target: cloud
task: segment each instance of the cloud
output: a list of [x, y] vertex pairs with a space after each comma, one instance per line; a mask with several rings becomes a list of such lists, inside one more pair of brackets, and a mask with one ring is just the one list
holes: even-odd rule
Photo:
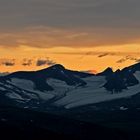
[[15, 59], [0, 59], [0, 65], [4, 65], [5, 66], [10, 67], [15, 65]]
[[140, 58], [138, 57], [136, 57], [128, 55], [129, 56], [124, 56], [126, 57], [122, 58], [115, 63], [123, 63], [129, 60], [132, 61], [136, 62], [140, 62]]
[[[138, 56], [136, 57], [140, 56], [140, 53], [138, 52], [123, 52], [119, 51], [121, 52], [117, 52], [113, 51], [115, 52], [111, 51], [113, 52], [103, 51], [95, 51], [81, 52], [76, 51], [78, 52], [65, 52], [61, 51], [63, 52], [53, 52], [53, 54], [60, 54], [58, 55], [62, 54], [63, 56], [63, 54], [72, 55], [77, 55], [88, 56], [92, 55], [90, 56], [97, 56], [100, 58], [110, 55], [113, 56]], [[100, 55], [101, 57], [99, 57]]]
[[108, 53], [105, 53], [101, 54], [97, 57], [101, 57], [99, 58], [104, 57], [110, 54]]
[[5, 58], [0, 58], [0, 66], [13, 67], [11, 66], [30, 67], [39, 66], [37, 67], [42, 66], [48, 66], [55, 65], [56, 63], [56, 62], [47, 57], [42, 58], [34, 57], [30, 57], [30, 58], [12, 59], [13, 58], [9, 59]]
[[120, 26], [126, 27], [130, 26], [139, 25], [139, 14], [140, 10], [139, 7], [140, 1], [136, 0], [102, 0], [47, 0], [11, 0], [13, 1], [5, 0], [0, 0], [0, 16], [1, 26], [5, 27], [18, 28], [35, 25], [47, 25], [51, 26], [68, 27], [90, 26], [95, 27], [93, 26], [100, 27], [122, 27]]
[[14, 66], [16, 64], [12, 62], [4, 62], [3, 65], [8, 66]]
[[33, 62], [33, 60], [31, 59], [24, 58], [26, 59], [23, 59], [22, 65], [25, 66], [31, 66]]
[[46, 59], [38, 59], [36, 63], [36, 66], [42, 66], [46, 65], [51, 66], [55, 64], [56, 64], [53, 60], [49, 60], [48, 58]]
[[9, 59], [5, 58], [0, 58], [0, 66], [12, 67], [16, 66], [25, 67], [29, 67], [31, 68], [35, 66], [39, 67], [42, 66], [51, 66], [56, 64], [56, 62], [47, 57], [42, 58], [34, 57], [30, 57], [30, 58], [12, 59], [13, 58]]
[[32, 47], [41, 48], [60, 47], [60, 46], [67, 47], [71, 47], [75, 48], [80, 47], [90, 47], [119, 45], [130, 44], [139, 44], [140, 42], [140, 33], [139, 28], [135, 28], [135, 29], [132, 28], [128, 29], [124, 28], [120, 29], [115, 28], [97, 28], [87, 29], [89, 28], [83, 29], [68, 29], [70, 28], [65, 29], [47, 26], [36, 26], [32, 27], [24, 28], [19, 31], [12, 31], [0, 33], [0, 47], [9, 48], [7, 47], [13, 48], [17, 47], [18, 48], [22, 45], [24, 45]]
[[81, 47], [91, 46], [91, 47], [103, 45], [125, 44], [130, 43], [140, 43], [140, 15], [139, 17], [140, 10], [139, 6], [140, 2], [139, 0], [95, 0], [34, 0], [11, 0], [13, 1], [5, 0], [0, 0], [0, 19], [1, 23], [0, 28], [0, 45], [6, 47], [17, 47], [23, 44], [35, 47], [55, 47], [59, 46], [76, 47], [83, 46]]

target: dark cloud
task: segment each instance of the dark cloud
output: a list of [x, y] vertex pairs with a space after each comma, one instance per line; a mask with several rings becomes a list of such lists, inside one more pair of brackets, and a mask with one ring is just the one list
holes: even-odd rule
[[0, 0], [0, 16], [1, 26], [16, 27], [14, 28], [32, 25], [44, 25], [59, 26], [63, 27], [84, 26], [111, 27], [117, 26], [121, 27], [125, 27], [137, 25], [139, 26], [140, 18], [139, 20], [139, 16], [140, 8], [139, 10], [140, 1], [138, 0], [104, 0], [23, 0], [11, 0], [13, 1], [5, 0]]
[[115, 52], [101, 51], [96, 51], [98, 52], [94, 51], [90, 51], [88, 52], [53, 52], [53, 54], [59, 54], [60, 56], [60, 54], [75, 55], [88, 56], [88, 55], [91, 56], [89, 55], [94, 56], [99, 56], [97, 57], [102, 56], [105, 54], [111, 55], [114, 56], [127, 56], [125, 57], [132, 56], [138, 56], [136, 57], [140, 56], [140, 52]]
[[115, 63], [122, 63], [128, 60], [128, 59], [123, 58], [119, 60]]
[[16, 64], [12, 62], [4, 62], [3, 65], [8, 66], [14, 66]]
[[0, 65], [2, 65], [10, 67], [15, 65], [15, 59], [0, 59]]
[[104, 53], [100, 55], [97, 57], [101, 57], [99, 58], [104, 57], [110, 54], [108, 53]]
[[39, 59], [38, 61], [37, 59], [36, 66], [42, 66], [46, 65], [50, 66], [56, 64], [53, 60], [45, 59]]
[[117, 61], [116, 63], [123, 63], [129, 60], [136, 62], [140, 62], [140, 58], [138, 56], [138, 58], [133, 56], [129, 56], [129, 55]]
[[[13, 47], [22, 44], [29, 45], [35, 47], [61, 46], [81, 46], [79, 45], [88, 46], [108, 45], [134, 43], [140, 39], [140, 15], [139, 17], [140, 10], [139, 6], [140, 2], [139, 0], [0, 0], [0, 19], [1, 23], [0, 26], [1, 34], [4, 32], [8, 33], [0, 38], [0, 45]], [[47, 27], [51, 27], [51, 29], [37, 32], [31, 31], [24, 31], [25, 28], [36, 27], [41, 27], [39, 26]], [[72, 30], [77, 33], [68, 32]]]
[[32, 59], [25, 59], [27, 58], [23, 59], [22, 65], [25, 66], [31, 66], [33, 61]]

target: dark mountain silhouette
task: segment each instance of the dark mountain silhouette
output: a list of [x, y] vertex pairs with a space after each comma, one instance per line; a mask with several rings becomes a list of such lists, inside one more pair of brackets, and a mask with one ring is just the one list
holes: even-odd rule
[[139, 71], [140, 71], [139, 66], [139, 64], [135, 65], [129, 67], [122, 70], [118, 70], [111, 74], [106, 74], [106, 79], [107, 81], [105, 85], [104, 86], [105, 88], [113, 93], [116, 92], [120, 92], [124, 89], [128, 89], [126, 88], [132, 86], [139, 84], [139, 82], [135, 76], [134, 77], [134, 72]]
[[8, 75], [1, 78], [0, 79], [1, 80], [10, 80], [12, 78], [17, 78], [29, 80], [33, 81], [35, 84], [36, 89], [43, 91], [45, 91], [43, 90], [50, 91], [54, 89], [47, 83], [47, 79], [52, 78], [60, 80], [65, 82], [69, 85], [81, 86], [86, 85], [86, 82], [81, 79], [89, 76], [94, 76], [91, 74], [81, 72], [68, 70], [63, 67], [62, 65], [58, 64], [55, 65], [48, 68], [37, 71], [26, 72], [24, 71], [16, 72]]
[[[127, 89], [126, 82], [125, 84], [126, 81], [122, 75], [121, 76], [121, 72], [122, 71], [118, 70], [117, 71], [110, 75], [109, 75], [106, 77], [107, 81], [105, 85], [104, 86], [105, 88], [113, 93], [116, 92], [120, 92], [124, 89]], [[126, 78], [127, 80], [127, 77]]]
[[[0, 77], [0, 80], [11, 80], [12, 78], [16, 78], [30, 80], [34, 82], [35, 86], [35, 88], [41, 91], [45, 91], [44, 90], [48, 91], [52, 91], [53, 89], [53, 87], [47, 83], [47, 79], [52, 78], [60, 80], [65, 82], [66, 84], [76, 86], [82, 86], [86, 85], [86, 81], [85, 81], [81, 78], [91, 77], [89, 76], [94, 76], [96, 75], [77, 71], [75, 71], [65, 69], [65, 67], [59, 64], [57, 64], [48, 68], [37, 71], [29, 71], [31, 72], [21, 71], [17, 72], [4, 76]], [[137, 78], [136, 78], [134, 74], [136, 71], [140, 71], [140, 63], [138, 63], [131, 66], [125, 68], [121, 70], [116, 70], [118, 71], [113, 72], [112, 68], [109, 67], [102, 72], [97, 74], [96, 76], [105, 76], [107, 81], [104, 85], [104, 87], [108, 90], [112, 92], [120, 92], [124, 89], [127, 89], [127, 87], [137, 85], [135, 84], [139, 84], [139, 82]]]
[[137, 63], [128, 67], [126, 67], [121, 71], [124, 73], [135, 73], [136, 71], [140, 71], [140, 63]]
[[[35, 88], [41, 91], [45, 91], [44, 90], [48, 91], [52, 91], [53, 89], [53, 87], [47, 83], [47, 79], [52, 78], [60, 80], [65, 82], [66, 84], [76, 86], [82, 86], [86, 85], [86, 81], [85, 81], [81, 78], [91, 77], [89, 76], [94, 76], [96, 75], [77, 71], [75, 71], [65, 69], [65, 67], [59, 64], [57, 64], [48, 68], [37, 71], [29, 71], [31, 72], [21, 71], [17, 72], [1, 77], [0, 76], [0, 80], [11, 80], [12, 78], [16, 78], [30, 80], [34, 82], [35, 86]], [[125, 68], [121, 70], [116, 70], [118, 71], [113, 72], [112, 68], [109, 67], [102, 72], [97, 74], [96, 76], [105, 76], [107, 81], [104, 86], [106, 89], [112, 92], [120, 92], [124, 89], [127, 89], [127, 87], [136, 85], [140, 83], [134, 75], [134, 74], [136, 71], [140, 71], [140, 63], [138, 63], [131, 66]]]
[[113, 72], [112, 68], [109, 67], [102, 72], [97, 74], [97, 76], [108, 76], [113, 74]]

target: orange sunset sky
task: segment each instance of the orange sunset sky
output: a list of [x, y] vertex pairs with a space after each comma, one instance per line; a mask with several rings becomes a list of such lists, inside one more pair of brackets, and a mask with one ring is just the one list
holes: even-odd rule
[[0, 29], [0, 72], [12, 72], [22, 70], [38, 70], [59, 63], [70, 69], [82, 71], [93, 71], [99, 72], [108, 67], [112, 67], [114, 70], [123, 68], [132, 64], [140, 62], [140, 21], [139, 10], [140, 1], [136, 0], [91, 0], [23, 0], [25, 1], [18, 0], [14, 0], [11, 2], [8, 0], [0, 0], [0, 22], [1, 20]]

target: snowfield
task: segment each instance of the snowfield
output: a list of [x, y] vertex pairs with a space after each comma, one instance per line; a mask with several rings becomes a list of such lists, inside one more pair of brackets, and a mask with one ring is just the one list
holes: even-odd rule
[[[101, 77], [94, 76], [96, 77], [92, 77], [85, 79], [84, 80], [88, 83], [87, 86], [88, 87], [78, 88], [70, 92], [63, 98], [55, 102], [55, 105], [58, 106], [63, 106], [67, 109], [76, 107], [90, 104], [99, 103], [101, 102], [113, 100], [123, 98], [131, 97], [131, 96], [136, 94], [140, 92], [140, 84], [130, 87], [129, 86], [127, 90], [124, 90], [120, 93], [111, 94], [111, 93], [101, 86], [105, 83], [105, 77], [99, 76]], [[135, 74], [136, 78], [140, 81], [140, 72], [137, 71]]]
[[[46, 100], [44, 101], [49, 100], [55, 97], [55, 96], [52, 91], [51, 93], [48, 92], [42, 92], [38, 90], [35, 89], [35, 86], [33, 82], [29, 80], [20, 79], [16, 78], [12, 78], [10, 83], [24, 90], [26, 90], [30, 92], [36, 93], [35, 94], [36, 95], [42, 100]], [[34, 98], [34, 94], [30, 94], [28, 92], [25, 94], [27, 94], [32, 98]]]
[[26, 100], [19, 95], [20, 94], [13, 93], [7, 93], [6, 96], [12, 99], [21, 100]]
[[54, 91], [49, 93], [56, 95], [54, 96], [65, 96], [67, 92], [68, 92], [73, 89], [74, 89], [74, 86], [70, 86], [68, 85], [63, 81], [51, 78], [49, 78], [49, 80], [48, 78], [46, 82], [50, 85], [51, 85], [52, 88], [53, 86]]
[[35, 87], [33, 82], [29, 80], [21, 79], [16, 78], [12, 78], [11, 81], [12, 84], [18, 86], [20, 88], [29, 90], [33, 90]]

